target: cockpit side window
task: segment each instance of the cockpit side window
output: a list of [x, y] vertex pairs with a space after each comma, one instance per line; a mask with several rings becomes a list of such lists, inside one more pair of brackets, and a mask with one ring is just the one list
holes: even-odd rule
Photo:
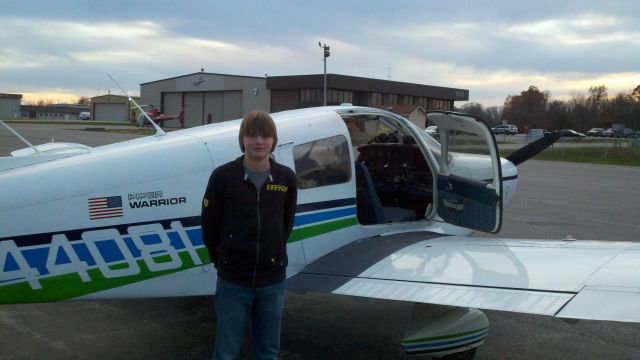
[[342, 135], [338, 135], [294, 146], [293, 151], [294, 161], [299, 189], [305, 189], [333, 185], [348, 182], [351, 177], [351, 161], [347, 139]]

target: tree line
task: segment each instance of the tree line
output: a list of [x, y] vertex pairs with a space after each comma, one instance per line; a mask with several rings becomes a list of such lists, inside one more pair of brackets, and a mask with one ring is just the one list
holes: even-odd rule
[[612, 124], [619, 123], [636, 130], [640, 130], [640, 84], [631, 91], [618, 93], [614, 96], [609, 96], [605, 85], [591, 86], [588, 91], [587, 95], [578, 94], [565, 101], [551, 99], [549, 91], [541, 91], [533, 85], [518, 95], [510, 95], [506, 98], [502, 107], [493, 106], [485, 108], [480, 103], [468, 103], [456, 110], [480, 117], [493, 126], [503, 122], [530, 128], [541, 128], [549, 130], [570, 129], [585, 132], [594, 127], [610, 128]]
[[[34, 101], [26, 101], [23, 105], [28, 105], [45, 106], [57, 104], [61, 104], [60, 101], [57, 102], [52, 99], [47, 99], [39, 98], [38, 100]], [[64, 102], [64, 104], [71, 104], [90, 105], [91, 101], [90, 97], [85, 96], [81, 96], [76, 100], [69, 100], [68, 102]]]

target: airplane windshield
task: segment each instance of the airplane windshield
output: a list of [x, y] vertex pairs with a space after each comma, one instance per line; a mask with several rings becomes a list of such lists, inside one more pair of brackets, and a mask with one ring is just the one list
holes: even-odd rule
[[418, 126], [413, 123], [409, 122], [409, 126], [411, 126], [420, 137], [422, 141], [428, 148], [434, 156], [437, 162], [439, 161], [441, 154], [441, 146], [439, 142], [425, 132], [424, 129], [420, 129]]

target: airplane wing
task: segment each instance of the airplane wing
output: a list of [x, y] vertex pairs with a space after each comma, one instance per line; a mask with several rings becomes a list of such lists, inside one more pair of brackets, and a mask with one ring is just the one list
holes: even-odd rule
[[13, 151], [10, 156], [4, 157], [0, 157], [0, 172], [7, 170], [54, 160], [86, 153], [91, 151], [92, 148], [81, 144], [62, 142], [57, 143], [48, 143]]
[[640, 322], [640, 243], [595, 241], [502, 239], [449, 236], [426, 232], [415, 232], [362, 239], [331, 252], [306, 267], [298, 274], [288, 279], [287, 287], [294, 291], [313, 291], [355, 296], [547, 315], [565, 318]]

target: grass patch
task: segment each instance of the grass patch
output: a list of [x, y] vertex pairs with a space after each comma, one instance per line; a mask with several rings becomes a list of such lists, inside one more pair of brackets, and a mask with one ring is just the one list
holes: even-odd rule
[[626, 138], [584, 138], [581, 139], [577, 138], [562, 138], [558, 143], [562, 142], [571, 143], [587, 143], [602, 144], [606, 143], [610, 144], [619, 143], [627, 144], [630, 140]]
[[[560, 161], [587, 163], [615, 165], [640, 166], [640, 148], [630, 148], [624, 147], [620, 148], [608, 147], [569, 147], [563, 148], [556, 146], [556, 147], [548, 149], [536, 155], [533, 159], [537, 160]], [[506, 157], [515, 150], [500, 151], [501, 157]]]

